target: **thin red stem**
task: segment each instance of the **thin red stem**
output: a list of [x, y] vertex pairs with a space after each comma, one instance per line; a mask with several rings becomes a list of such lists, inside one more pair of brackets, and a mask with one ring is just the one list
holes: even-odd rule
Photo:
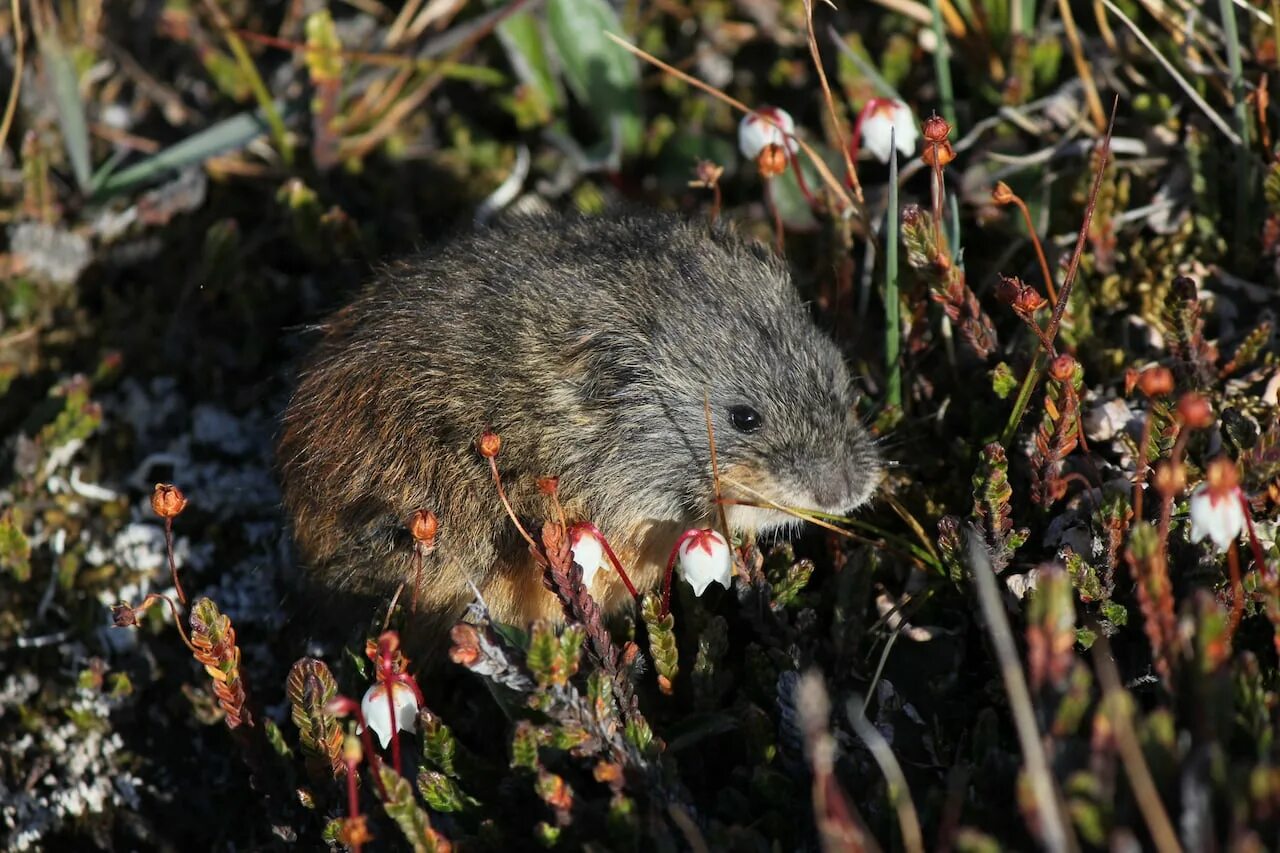
[[384, 802], [388, 800], [388, 795], [379, 772], [381, 761], [373, 745], [371, 731], [364, 717], [359, 703], [349, 697], [340, 695], [330, 701], [328, 707], [331, 713], [342, 715], [350, 714], [356, 719], [364, 749], [364, 754], [369, 762], [373, 777]]
[[689, 537], [699, 531], [693, 530], [687, 530], [677, 540], [670, 554], [664, 577], [662, 599], [660, 611], [660, 615], [664, 617], [669, 614], [672, 583], [674, 568], [681, 546]]
[[501, 501], [509, 516], [522, 536], [533, 550], [537, 551], [539, 546], [521, 523], [510, 503], [505, 492], [497, 467], [495, 457], [487, 457], [496, 488]]
[[638, 592], [604, 534], [592, 523], [588, 521], [580, 521], [576, 525], [588, 531], [600, 541], [602, 547], [618, 575], [633, 598], [639, 598]]
[[[358, 761], [346, 760], [348, 806], [349, 820], [355, 820], [359, 818], [359, 804], [357, 780]], [[351, 845], [354, 853], [360, 853], [362, 845], [357, 841]]]
[[1227, 642], [1231, 643], [1242, 618], [1244, 603], [1244, 593], [1238, 555], [1238, 545], [1237, 541], [1232, 541], [1228, 553], [1228, 562], [1232, 587], [1232, 598], [1230, 618], [1227, 627]]
[[173, 547], [172, 521], [172, 517], [165, 517], [165, 532], [167, 556], [173, 582], [180, 602], [185, 606], [187, 605], [187, 599], [184, 591], [179, 581]]
[[169, 597], [159, 593], [150, 593], [134, 611], [135, 614], [141, 614], [158, 601], [164, 601], [169, 607], [175, 620], [175, 625], [183, 642], [195, 656], [200, 654], [189, 639], [183, 626], [178, 608]]
[[420, 542], [415, 542], [414, 549], [414, 560], [413, 589], [411, 597], [411, 610], [416, 615], [418, 611], [418, 597], [424, 560], [423, 550], [423, 546]]
[[1035, 228], [1028, 206], [1020, 197], [1014, 194], [1013, 199], [1015, 204], [1019, 207], [1037, 254], [1050, 303], [1056, 306], [1057, 296], [1052, 277], [1044, 250]]
[[810, 189], [804, 176], [795, 152], [790, 149], [789, 145], [784, 145], [783, 148], [787, 155], [789, 164], [796, 177], [797, 183], [804, 197], [812, 210], [816, 212], [820, 210], [820, 205]]
[[1270, 580], [1272, 573], [1266, 561], [1255, 532], [1250, 508], [1247, 500], [1241, 492], [1240, 498], [1252, 552], [1260, 575]]

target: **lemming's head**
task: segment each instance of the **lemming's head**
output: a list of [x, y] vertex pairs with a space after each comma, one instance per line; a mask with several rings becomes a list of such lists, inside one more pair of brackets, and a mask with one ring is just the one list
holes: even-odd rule
[[[881, 465], [871, 439], [857, 417], [852, 379], [836, 346], [815, 324], [796, 294], [785, 264], [767, 249], [724, 230], [681, 232], [655, 250], [661, 257], [646, 274], [658, 276], [626, 309], [637, 320], [633, 334], [615, 342], [612, 392], [620, 410], [628, 454], [642, 462], [639, 474], [663, 482], [686, 516], [708, 516], [713, 492], [706, 420], [709, 405], [724, 498], [844, 513], [866, 502], [878, 484]], [[794, 517], [775, 510], [738, 505], [726, 509], [732, 527], [757, 531], [795, 522]]]

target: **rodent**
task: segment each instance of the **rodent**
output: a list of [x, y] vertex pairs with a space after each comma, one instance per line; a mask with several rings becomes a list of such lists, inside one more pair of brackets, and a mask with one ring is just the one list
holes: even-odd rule
[[[524, 627], [537, 618], [562, 619], [561, 608], [501, 504], [487, 463], [474, 444], [486, 428], [501, 436], [499, 470], [516, 514], [531, 522], [551, 515], [537, 479], [554, 474], [569, 518], [590, 520], [606, 535], [640, 591], [659, 585], [671, 547], [683, 529], [712, 524], [715, 510], [704, 400], [709, 400], [724, 496], [754, 500], [728, 483], [739, 481], [780, 504], [843, 513], [868, 501], [882, 470], [875, 444], [857, 417], [852, 379], [835, 344], [817, 327], [794, 289], [785, 261], [727, 226], [687, 221], [675, 215], [626, 212], [590, 217], [527, 216], [389, 264], [326, 323], [284, 415], [277, 453], [284, 501], [309, 580], [346, 609], [386, 604], [402, 582], [413, 582], [413, 544], [405, 526], [417, 509], [431, 509], [439, 518], [437, 548], [423, 568], [415, 630], [439, 640], [475, 597], [467, 581], [474, 581], [495, 619]], [[795, 518], [772, 509], [728, 506], [729, 526], [750, 534], [796, 524]], [[628, 605], [631, 597], [608, 566], [597, 573], [591, 593], [608, 612]]]

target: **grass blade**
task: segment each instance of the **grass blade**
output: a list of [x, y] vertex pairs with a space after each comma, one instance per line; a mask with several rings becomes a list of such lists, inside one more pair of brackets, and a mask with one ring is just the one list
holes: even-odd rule
[[97, 198], [103, 198], [142, 185], [157, 182], [169, 173], [194, 164], [203, 162], [217, 155], [241, 148], [268, 130], [268, 124], [260, 110], [241, 114], [217, 123], [134, 165], [104, 179], [95, 194]]
[[78, 185], [81, 190], [87, 192], [91, 189], [92, 171], [90, 160], [89, 136], [83, 101], [80, 96], [78, 79], [72, 59], [61, 42], [53, 26], [48, 25], [39, 28], [41, 55], [51, 84], [52, 94], [65, 147]]

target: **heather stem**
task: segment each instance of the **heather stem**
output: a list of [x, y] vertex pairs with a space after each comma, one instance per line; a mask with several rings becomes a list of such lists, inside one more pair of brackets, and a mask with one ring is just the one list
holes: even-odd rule
[[187, 605], [187, 599], [184, 591], [179, 581], [173, 547], [172, 517], [165, 517], [165, 532], [167, 556], [173, 582], [180, 602], [185, 606]]

